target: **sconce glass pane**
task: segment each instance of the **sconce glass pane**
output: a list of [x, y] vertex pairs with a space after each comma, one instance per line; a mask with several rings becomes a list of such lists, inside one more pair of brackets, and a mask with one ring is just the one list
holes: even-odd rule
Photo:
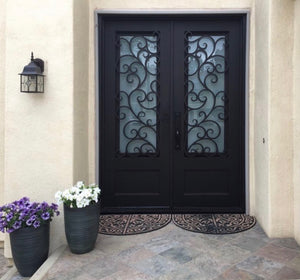
[[21, 75], [21, 86], [22, 92], [36, 92], [36, 88], [37, 80], [36, 76], [32, 75], [31, 76]]
[[44, 91], [44, 77], [42, 76], [37, 76], [37, 92], [43, 93]]

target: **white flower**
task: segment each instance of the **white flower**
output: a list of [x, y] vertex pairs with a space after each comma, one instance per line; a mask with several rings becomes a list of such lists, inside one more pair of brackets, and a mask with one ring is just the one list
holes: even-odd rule
[[77, 201], [76, 204], [78, 208], [83, 208], [84, 207], [82, 202], [81, 201]]
[[70, 193], [74, 194], [75, 192], [75, 194], [79, 192], [77, 191], [79, 191], [77, 187], [74, 186], [70, 188]]
[[[70, 188], [63, 191], [64, 192], [58, 191], [55, 195], [55, 197], [58, 203], [59, 203], [63, 202], [68, 204], [72, 208], [74, 207], [81, 208], [85, 207], [89, 205], [93, 202], [98, 202], [99, 194], [102, 192], [96, 184], [85, 185], [83, 181], [78, 181], [75, 185]], [[75, 200], [75, 205], [74, 203]]]
[[83, 199], [82, 204], [83, 202], [83, 207], [85, 207], [89, 205], [90, 203], [89, 199]]
[[92, 200], [95, 200], [93, 201], [98, 202], [98, 195], [96, 194], [94, 194], [92, 198]]
[[78, 201], [82, 201], [84, 198], [84, 194], [80, 193], [80, 194], [76, 196], [76, 200]]
[[79, 188], [84, 186], [84, 182], [83, 181], [79, 181], [75, 184], [77, 185], [75, 186]]
[[62, 201], [62, 192], [61, 191], [57, 191], [55, 194], [55, 198], [58, 204], [60, 204]]

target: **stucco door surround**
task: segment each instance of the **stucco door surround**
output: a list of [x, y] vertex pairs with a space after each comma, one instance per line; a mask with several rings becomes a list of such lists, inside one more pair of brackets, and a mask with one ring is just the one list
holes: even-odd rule
[[99, 108], [100, 112], [99, 129], [100, 133], [99, 150], [101, 155], [99, 169], [102, 188], [102, 203], [104, 212], [245, 212], [245, 98], [246, 14], [172, 15], [130, 15], [110, 14], [99, 16]]

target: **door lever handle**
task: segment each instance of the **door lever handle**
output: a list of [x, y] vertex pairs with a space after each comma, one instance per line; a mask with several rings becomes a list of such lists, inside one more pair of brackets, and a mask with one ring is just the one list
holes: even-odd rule
[[180, 130], [181, 126], [181, 113], [177, 112], [176, 114], [175, 112], [175, 150], [181, 150], [181, 131], [180, 133], [181, 129]]
[[180, 150], [181, 148], [181, 136], [180, 131], [176, 129], [175, 136], [175, 148], [176, 150]]

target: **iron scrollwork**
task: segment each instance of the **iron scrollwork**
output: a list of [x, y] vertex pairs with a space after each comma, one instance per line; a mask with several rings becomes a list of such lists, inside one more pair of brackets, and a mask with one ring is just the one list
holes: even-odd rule
[[123, 156], [155, 156], [159, 153], [157, 145], [159, 120], [158, 116], [159, 108], [159, 32], [149, 35], [134, 34], [134, 35], [119, 35], [117, 44], [119, 56], [117, 63], [117, 71], [119, 79], [119, 88], [116, 99], [116, 108], [119, 127], [119, 137], [118, 141], [117, 154]]
[[226, 108], [227, 100], [225, 92], [225, 73], [228, 69], [225, 52], [227, 47], [226, 35], [209, 35], [205, 34], [199, 35], [194, 35], [189, 32], [185, 33], [185, 128], [186, 126], [185, 140], [186, 144], [185, 151], [186, 156], [219, 156], [225, 152], [225, 132]]

